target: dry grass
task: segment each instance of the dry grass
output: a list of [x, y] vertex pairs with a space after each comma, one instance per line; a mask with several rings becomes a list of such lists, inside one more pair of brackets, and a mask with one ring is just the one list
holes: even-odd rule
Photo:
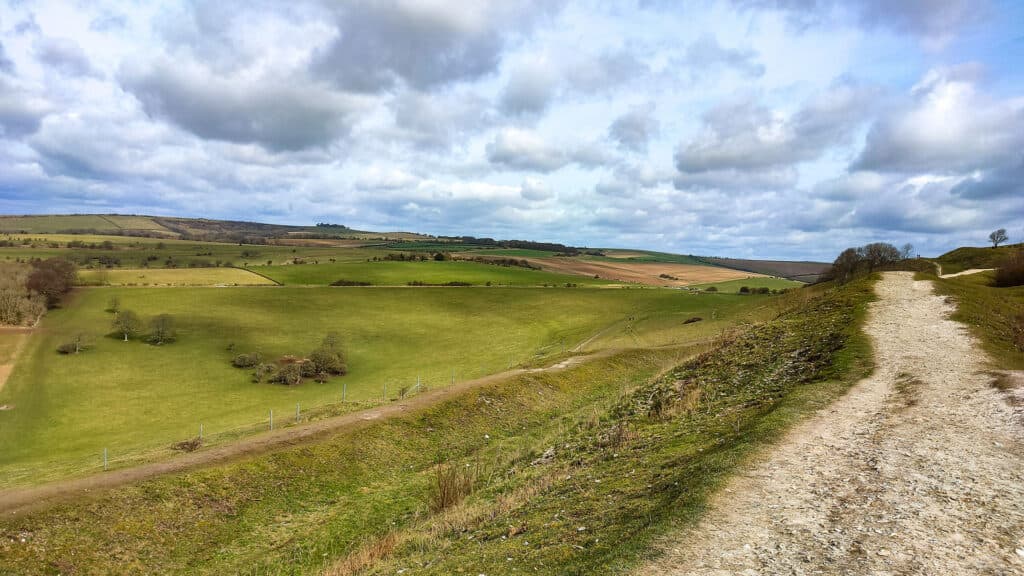
[[323, 572], [323, 576], [352, 576], [375, 564], [375, 563], [391, 554], [400, 542], [395, 532], [390, 532], [382, 536], [365, 543], [342, 560], [332, 565]]

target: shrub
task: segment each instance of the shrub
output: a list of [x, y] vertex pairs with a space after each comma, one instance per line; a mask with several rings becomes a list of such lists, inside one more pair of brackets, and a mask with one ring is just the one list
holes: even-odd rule
[[742, 286], [741, 288], [740, 286], [739, 293], [742, 294], [749, 294], [752, 292], [751, 291], [750, 287], [746, 286]]
[[150, 333], [148, 339], [149, 342], [156, 345], [161, 345], [168, 342], [173, 342], [176, 336], [176, 332], [173, 317], [167, 314], [160, 314], [151, 320], [150, 325]]
[[371, 286], [372, 284], [367, 281], [358, 281], [352, 280], [340, 279], [335, 281], [330, 284], [332, 286]]
[[697, 316], [689, 318], [682, 323], [684, 324], [690, 324], [702, 321], [702, 317], [695, 317]]
[[759, 287], [754, 291], [758, 294], [770, 294], [771, 290], [767, 287]]
[[994, 285], [998, 287], [1008, 287], [1024, 285], [1024, 249], [1020, 249], [1006, 258], [997, 269], [995, 274]]
[[73, 342], [70, 342], [61, 344], [57, 348], [57, 352], [64, 355], [78, 353], [79, 350], [77, 345]]
[[277, 368], [274, 364], [261, 364], [256, 367], [253, 376], [254, 383], [262, 383], [266, 381], [273, 381], [276, 374]]
[[203, 443], [202, 439], [198, 437], [172, 444], [172, 449], [185, 452], [193, 452], [201, 447]]
[[258, 352], [254, 352], [252, 353], [245, 353], [236, 355], [232, 360], [232, 365], [237, 368], [252, 368], [258, 366], [262, 361], [262, 355]]
[[710, 286], [705, 289], [706, 292], [717, 292], [718, 290], [718, 288], [714, 286]]
[[468, 466], [462, 467], [455, 465], [438, 463], [435, 468], [435, 481], [431, 486], [428, 495], [428, 501], [431, 511], [436, 513], [442, 511], [458, 504], [467, 496], [472, 493], [479, 471], [479, 466]]
[[291, 386], [300, 384], [302, 380], [301, 364], [296, 363], [282, 365], [277, 372], [271, 377], [271, 381], [277, 383]]

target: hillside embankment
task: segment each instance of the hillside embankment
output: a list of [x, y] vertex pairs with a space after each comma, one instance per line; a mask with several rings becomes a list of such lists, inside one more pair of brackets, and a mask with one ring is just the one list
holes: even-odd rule
[[663, 540], [664, 557], [638, 571], [642, 574], [703, 575], [722, 574], [1022, 574], [1024, 569], [1024, 425], [1014, 407], [1020, 401], [1020, 379], [1013, 374], [996, 377], [986, 369], [986, 358], [964, 326], [947, 318], [953, 309], [946, 299], [933, 293], [931, 281], [914, 281], [910, 273], [887, 273], [875, 287], [880, 299], [871, 306], [865, 329], [874, 344], [877, 366], [873, 375], [863, 380], [833, 406], [792, 430], [781, 444], [744, 473], [735, 477], [712, 501], [709, 513], [694, 527]]

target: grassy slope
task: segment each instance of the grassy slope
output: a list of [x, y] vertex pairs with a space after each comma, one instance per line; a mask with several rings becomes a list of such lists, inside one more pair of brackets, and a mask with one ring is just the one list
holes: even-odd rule
[[[61, 257], [68, 259], [84, 267], [88, 266], [91, 258], [117, 258], [122, 267], [136, 268], [145, 265], [152, 268], [165, 267], [169, 258], [179, 267], [188, 267], [194, 262], [204, 262], [211, 265], [219, 260], [224, 263], [239, 266], [244, 264], [263, 265], [270, 261], [275, 264], [283, 264], [297, 258], [327, 262], [332, 258], [341, 261], [361, 261], [384, 254], [381, 250], [358, 248], [340, 248], [325, 246], [245, 245], [216, 242], [203, 242], [172, 239], [136, 238], [124, 236], [39, 234], [15, 235], [2, 237], [19, 243], [14, 247], [0, 247], [0, 259], [23, 259]], [[76, 241], [98, 244], [109, 240], [114, 246], [113, 250], [86, 248], [66, 248], [67, 242]], [[20, 244], [25, 238], [30, 242], [25, 245]], [[56, 248], [50, 245], [55, 242], [61, 246]]]
[[495, 285], [534, 286], [547, 284], [562, 285], [569, 283], [584, 285], [607, 285], [611, 282], [575, 275], [559, 274], [517, 267], [509, 267], [462, 261], [432, 261], [414, 262], [382, 261], [376, 262], [353, 261], [313, 265], [259, 266], [250, 268], [284, 284], [301, 285], [327, 285], [339, 279], [370, 282], [375, 285], [405, 285], [409, 282], [418, 281], [429, 283], [442, 283], [451, 281], [468, 282], [475, 285], [483, 285], [488, 281]]
[[998, 367], [1009, 369], [1024, 369], [1024, 287], [998, 288], [989, 285], [992, 280], [992, 273], [981, 273], [940, 280], [932, 274], [920, 274], [919, 278], [933, 279], [938, 293], [952, 297], [957, 305], [957, 309], [952, 318], [970, 325]]
[[[208, 435], [266, 420], [269, 409], [280, 415], [293, 414], [296, 401], [306, 409], [340, 400], [343, 382], [350, 401], [379, 399], [386, 383], [391, 397], [420, 378], [428, 386], [446, 385], [454, 372], [459, 381], [503, 370], [511, 364], [530, 364], [554, 358], [597, 332], [628, 317], [661, 319], [656, 328], [717, 309], [718, 323], [701, 323], [686, 327], [686, 335], [703, 336], [757, 303], [726, 296], [697, 296], [657, 290], [449, 288], [280, 288], [100, 288], [80, 290], [72, 305], [49, 313], [0, 395], [0, 404], [14, 404], [15, 410], [0, 412], [0, 484], [64, 475], [99, 464], [98, 455], [106, 446], [117, 459], [190, 438], [202, 422]], [[239, 351], [259, 350], [270, 358], [309, 352], [328, 331], [339, 331], [348, 350], [350, 375], [325, 384], [308, 383], [294, 388], [250, 382], [250, 372], [230, 367], [229, 342]], [[180, 336], [177, 343], [159, 347], [105, 337], [113, 317], [104, 310], [110, 297], [117, 295], [123, 307], [146, 317], [169, 312], [178, 319]], [[90, 335], [95, 348], [77, 356], [58, 356], [54, 348], [80, 331]], [[671, 332], [657, 332], [644, 339], [652, 345], [668, 342]]]
[[750, 278], [713, 283], [691, 285], [690, 288], [705, 289], [712, 286], [717, 288], [719, 292], [728, 293], [738, 293], [739, 289], [744, 286], [755, 288], [766, 287], [770, 289], [778, 289], [797, 288], [805, 285], [804, 283], [780, 278], [758, 277], [752, 277]]
[[540, 466], [526, 457], [515, 462], [515, 474], [484, 488], [479, 496], [445, 518], [431, 519], [398, 534], [396, 550], [366, 573], [390, 575], [403, 568], [417, 574], [508, 573], [511, 568], [525, 572], [549, 574], [622, 573], [628, 571], [660, 533], [698, 518], [707, 495], [757, 448], [774, 439], [802, 416], [825, 406], [870, 370], [870, 344], [859, 330], [871, 294], [868, 281], [862, 280], [817, 300], [801, 310], [754, 329], [628, 395], [616, 405], [550, 445], [556, 447], [553, 460]]
[[960, 247], [934, 259], [942, 266], [942, 272], [946, 274], [955, 273], [974, 268], [993, 268], [998, 267], [1000, 261], [1014, 251], [1024, 248], [1024, 244], [1017, 244], [1013, 245], [1005, 245], [994, 249], [990, 247]]
[[[813, 308], [726, 344], [723, 349], [658, 380], [649, 378], [663, 368], [677, 363], [686, 349], [636, 350], [555, 373], [527, 375], [480, 389], [433, 407], [324, 441], [232, 464], [112, 490], [96, 499], [65, 504], [24, 517], [0, 520], [0, 572], [118, 574], [138, 572], [208, 574], [307, 574], [365, 548], [390, 554], [373, 567], [373, 573], [393, 574], [400, 568], [414, 569], [411, 573], [509, 573], [509, 568], [547, 574], [619, 572], [654, 536], [676, 523], [693, 519], [706, 493], [755, 447], [773, 437], [796, 418], [827, 403], [865, 370], [866, 343], [855, 331], [868, 293], [863, 283], [815, 304]], [[440, 516], [427, 515], [426, 495], [439, 454], [453, 463], [479, 462], [485, 470], [476, 493], [466, 503]], [[695, 411], [651, 421], [637, 401], [696, 370], [704, 376], [708, 402]], [[611, 425], [626, 421], [635, 435], [618, 446], [607, 445]], [[548, 446], [559, 446], [553, 462], [530, 465]], [[791, 360], [791, 348], [809, 352], [812, 364]]]

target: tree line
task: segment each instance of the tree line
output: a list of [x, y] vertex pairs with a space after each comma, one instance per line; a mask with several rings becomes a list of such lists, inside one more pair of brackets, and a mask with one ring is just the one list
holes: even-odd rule
[[21, 326], [33, 324], [49, 308], [57, 307], [73, 286], [77, 275], [77, 270], [74, 264], [62, 258], [52, 258], [45, 260], [37, 260], [30, 263], [14, 262], [7, 262], [0, 264], [0, 324]]

